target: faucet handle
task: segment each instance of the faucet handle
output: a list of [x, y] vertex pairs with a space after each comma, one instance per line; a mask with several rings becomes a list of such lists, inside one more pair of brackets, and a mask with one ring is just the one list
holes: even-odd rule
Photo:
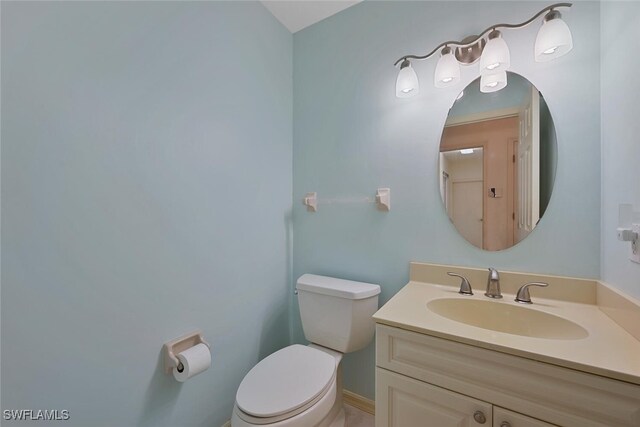
[[520, 287], [514, 300], [519, 303], [530, 304], [532, 303], [530, 295], [529, 288], [531, 286], [545, 287], [549, 286], [548, 283], [540, 282], [531, 282], [527, 283]]
[[458, 293], [462, 294], [463, 295], [473, 295], [472, 287], [471, 286], [468, 280], [465, 276], [452, 272], [448, 272], [446, 273], [450, 276], [457, 277], [461, 279], [460, 289]]

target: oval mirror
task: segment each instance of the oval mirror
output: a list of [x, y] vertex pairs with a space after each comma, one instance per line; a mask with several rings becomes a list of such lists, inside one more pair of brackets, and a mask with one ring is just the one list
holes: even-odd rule
[[444, 207], [448, 216], [460, 234], [468, 241], [479, 248], [491, 251], [503, 250], [517, 244], [530, 234], [546, 211], [550, 198], [556, 173], [557, 143], [553, 121], [543, 96], [527, 79], [517, 74], [507, 72], [507, 86], [492, 93], [490, 84], [480, 90], [480, 77], [469, 84], [457, 98], [450, 110], [441, 138], [439, 158], [440, 189]]

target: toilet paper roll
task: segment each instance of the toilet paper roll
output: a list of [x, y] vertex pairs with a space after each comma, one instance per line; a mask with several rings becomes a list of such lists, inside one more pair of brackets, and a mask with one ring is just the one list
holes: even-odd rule
[[177, 355], [178, 360], [182, 363], [183, 367], [182, 372], [179, 372], [177, 367], [173, 367], [173, 375], [176, 380], [180, 382], [183, 382], [192, 377], [204, 371], [210, 367], [211, 363], [211, 356], [210, 351], [207, 345], [201, 343], [182, 352]]

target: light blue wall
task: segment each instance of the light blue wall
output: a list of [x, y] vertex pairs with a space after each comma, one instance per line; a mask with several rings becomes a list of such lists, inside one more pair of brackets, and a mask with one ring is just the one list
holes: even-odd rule
[[629, 40], [635, 40], [636, 46], [640, 36], [640, 2], [611, 2], [607, 1], [602, 3], [601, 20], [602, 42], [601, 49], [602, 131], [602, 279], [631, 295], [640, 298], [640, 264], [636, 264], [628, 260], [630, 244], [618, 241], [616, 235], [616, 229], [618, 225], [618, 205], [623, 204], [634, 204], [635, 211], [640, 211], [640, 120], [640, 106], [637, 98], [640, 93], [640, 80], [638, 73], [640, 62], [638, 55], [630, 55], [628, 49]]
[[[243, 376], [259, 359], [288, 343], [289, 232], [292, 177], [292, 36], [258, 2], [72, 2], [14, 3], [2, 2], [2, 409], [69, 409], [72, 426], [219, 426], [230, 417], [236, 389]], [[211, 369], [181, 385], [158, 367], [162, 342], [199, 327], [213, 346]]]
[[[447, 89], [435, 89], [432, 84], [435, 59], [414, 64], [421, 81], [421, 92], [417, 98], [404, 100], [394, 97], [395, 60], [404, 54], [425, 52], [445, 39], [458, 39], [495, 22], [521, 22], [544, 6], [538, 2], [363, 2], [294, 35], [294, 277], [311, 272], [382, 284], [381, 304], [408, 282], [408, 263], [412, 260], [588, 277], [600, 277], [600, 144], [599, 3], [578, 2], [564, 15], [576, 41], [572, 53], [556, 61], [540, 64], [533, 61], [533, 48], [538, 23], [520, 31], [504, 31], [511, 50], [512, 71], [527, 77], [545, 96], [556, 126], [558, 145], [558, 167], [554, 191], [547, 212], [533, 234], [519, 245], [501, 252], [485, 252], [468, 244], [448, 221], [439, 197], [437, 167], [440, 134], [449, 109], [460, 90], [477, 77], [477, 67], [463, 68], [461, 85]], [[345, 359], [345, 386], [372, 398], [374, 390], [374, 354], [372, 346]], [[378, 212], [372, 204], [322, 204], [322, 198], [373, 196], [377, 187], [390, 186], [392, 205], [390, 213]], [[317, 191], [321, 200], [317, 214], [307, 213], [299, 200], [309, 191]], [[303, 341], [297, 315], [292, 317], [296, 340]]]

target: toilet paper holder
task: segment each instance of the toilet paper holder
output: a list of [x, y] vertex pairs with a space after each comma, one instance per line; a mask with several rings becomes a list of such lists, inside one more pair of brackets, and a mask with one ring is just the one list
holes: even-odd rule
[[174, 368], [180, 368], [181, 364], [176, 355], [182, 352], [201, 343], [205, 345], [210, 349], [211, 347], [209, 343], [204, 340], [201, 329], [195, 331], [187, 334], [180, 337], [164, 343], [162, 351], [163, 352], [164, 366], [164, 370], [166, 374], [171, 374]]

